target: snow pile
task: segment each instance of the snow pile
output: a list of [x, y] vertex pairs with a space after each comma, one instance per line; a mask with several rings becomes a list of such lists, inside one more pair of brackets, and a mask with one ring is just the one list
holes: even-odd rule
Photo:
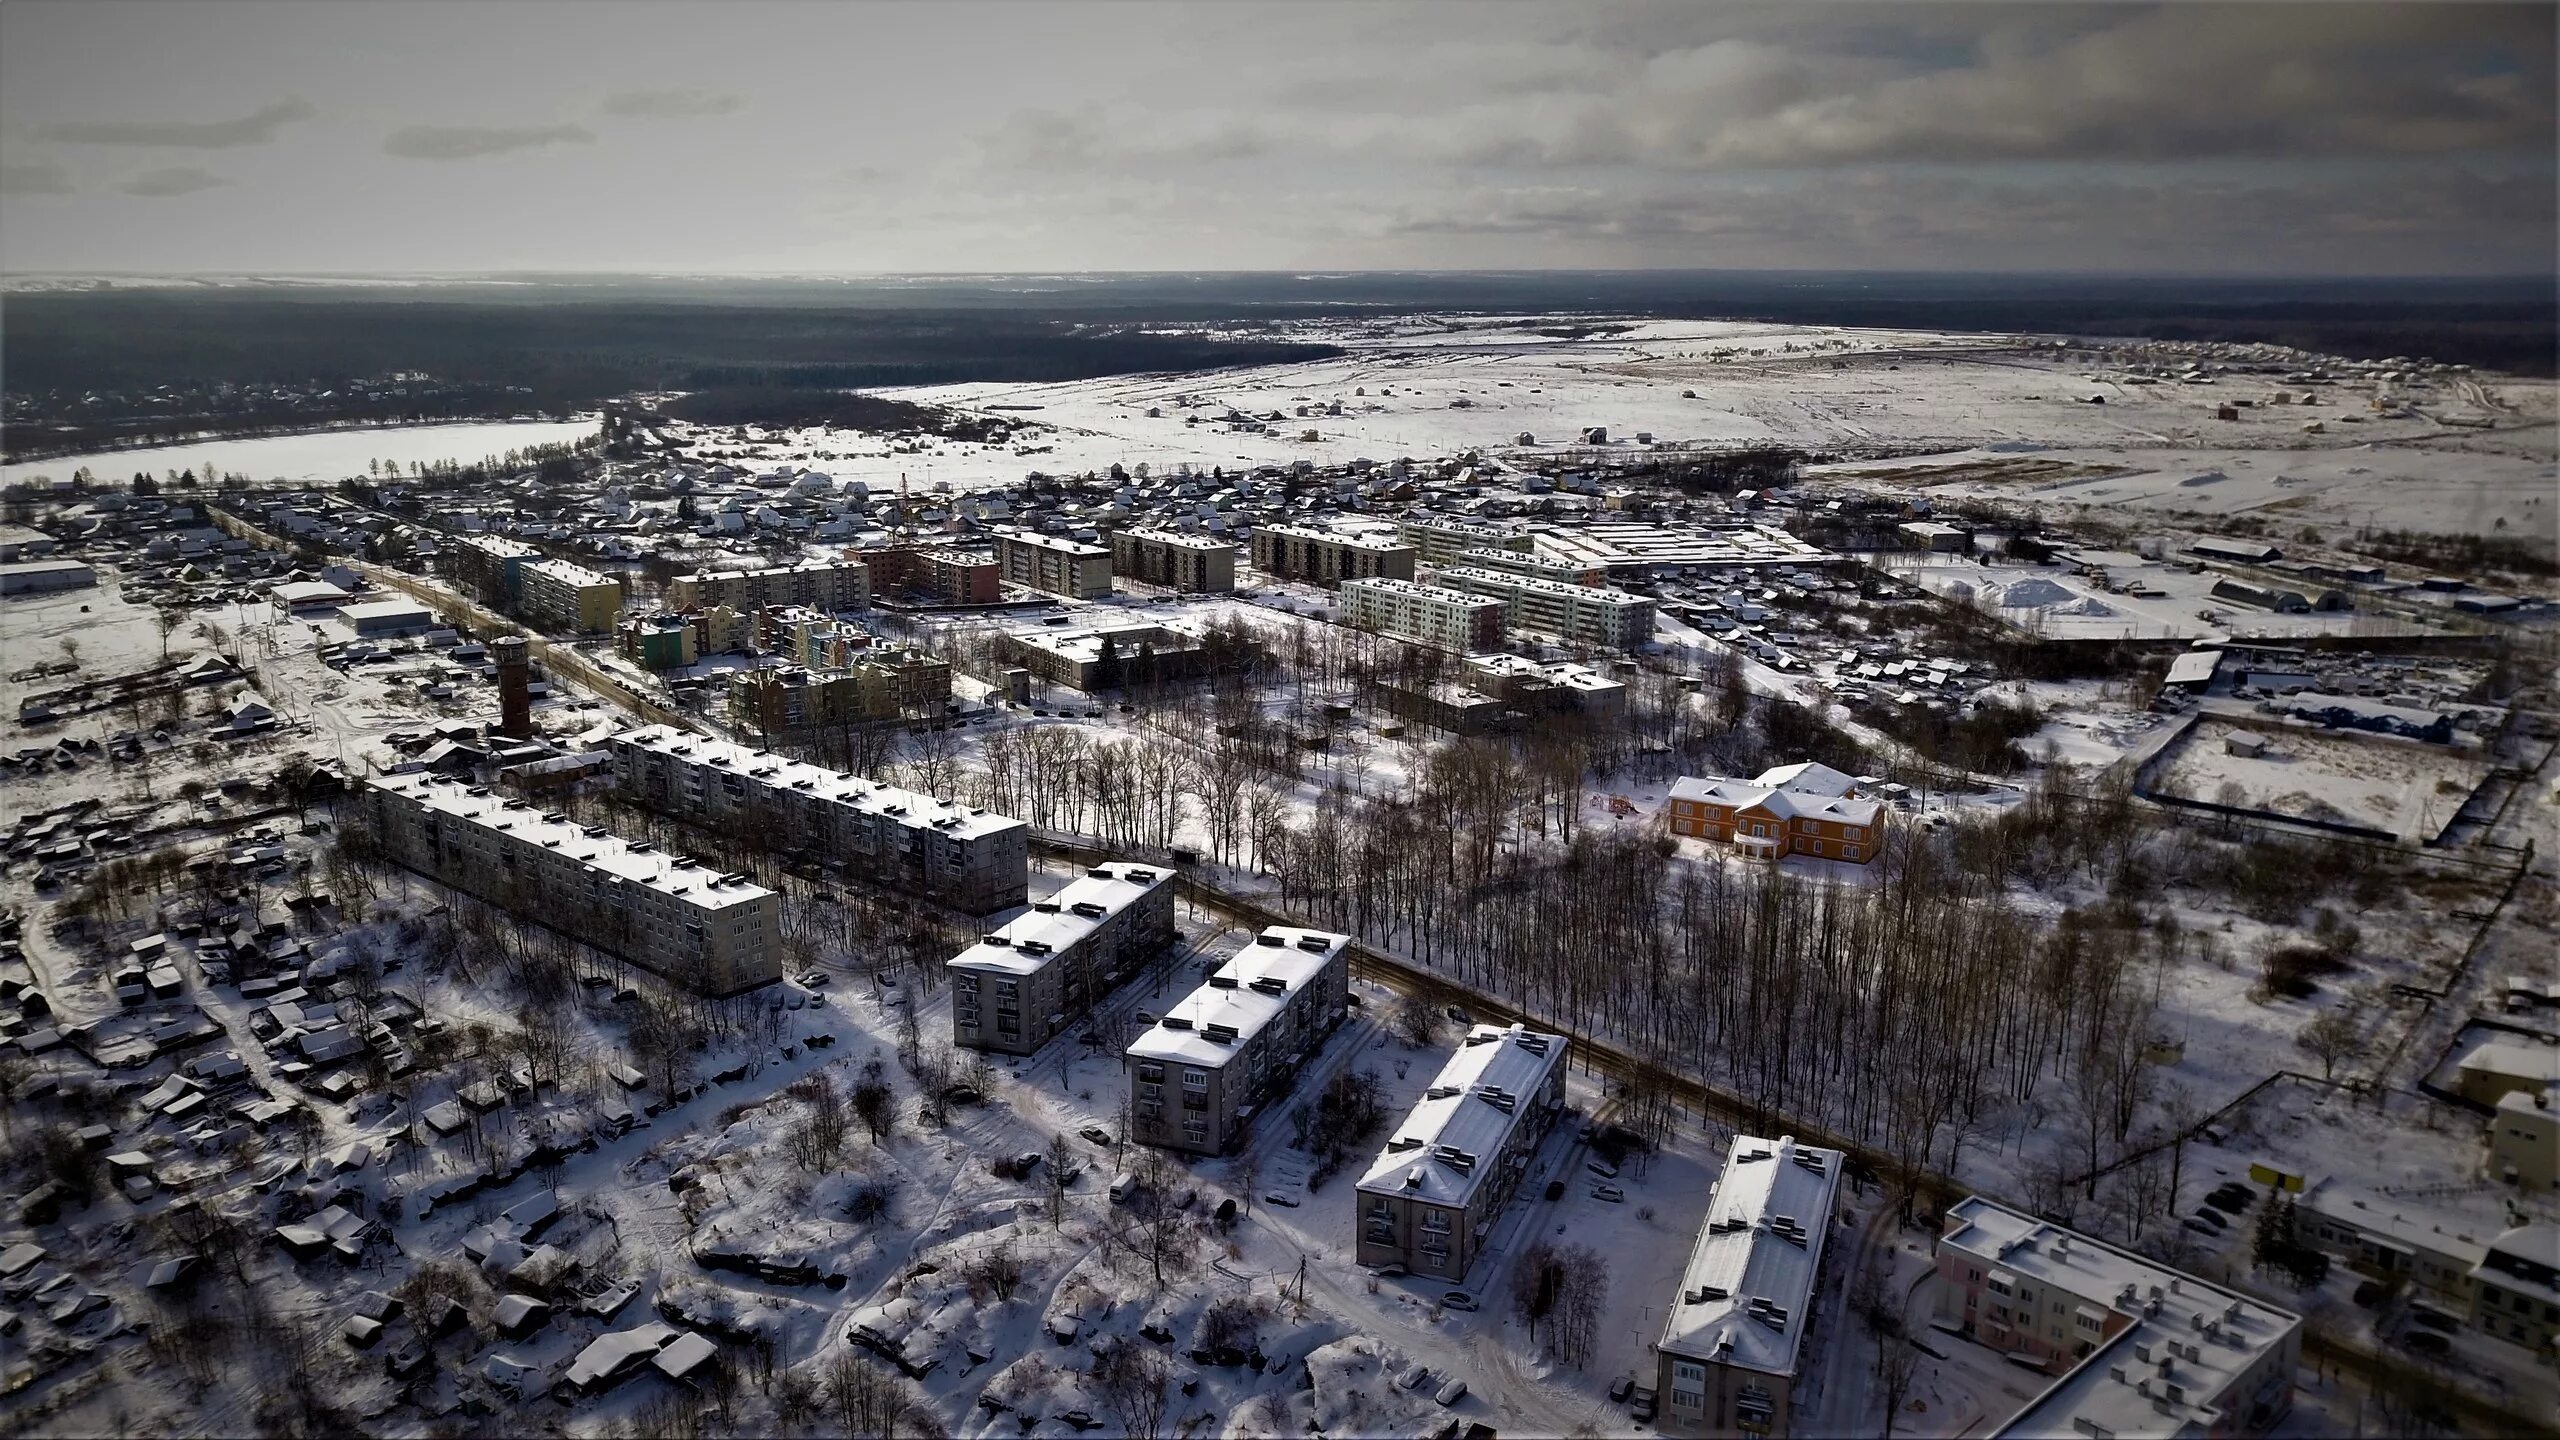
[[2063, 604], [2075, 598], [2073, 592], [2047, 579], [2032, 577], [2010, 584], [1999, 594], [1999, 605], [2005, 609], [2032, 609]]
[[2057, 607], [2055, 613], [2060, 615], [2081, 616], [2100, 618], [2113, 617], [2117, 611], [2094, 597], [2082, 597], [2077, 600]]
[[1423, 1384], [1408, 1390], [1397, 1383], [1402, 1373], [1411, 1371], [1411, 1362], [1391, 1360], [1372, 1339], [1348, 1337], [1314, 1349], [1306, 1358], [1309, 1381], [1310, 1428], [1325, 1434], [1381, 1436], [1412, 1436], [1430, 1433], [1446, 1415], [1429, 1398], [1446, 1377], [1432, 1373]]

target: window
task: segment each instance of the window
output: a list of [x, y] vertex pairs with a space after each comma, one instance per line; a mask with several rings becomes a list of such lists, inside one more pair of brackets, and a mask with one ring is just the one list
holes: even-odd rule
[[1193, 1067], [1185, 1067], [1183, 1082], [1185, 1089], [1205, 1091], [1208, 1086], [1208, 1075], [1204, 1069]]
[[1854, 845], [1844, 845], [1842, 852], [1843, 859], [1855, 861], [1861, 858], [1861, 847]]
[[1186, 1140], [1194, 1145], [1205, 1144], [1207, 1140], [1207, 1127], [1204, 1119], [1185, 1119], [1183, 1128]]
[[1422, 1215], [1422, 1227], [1425, 1231], [1445, 1233], [1451, 1229], [1451, 1214], [1447, 1209], [1426, 1209]]

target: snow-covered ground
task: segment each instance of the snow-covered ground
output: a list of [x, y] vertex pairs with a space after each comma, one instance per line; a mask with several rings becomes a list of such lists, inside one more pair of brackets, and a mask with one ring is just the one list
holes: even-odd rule
[[[2160, 793], [2217, 804], [2231, 804], [2292, 818], [2351, 824], [2424, 843], [2438, 836], [2494, 768], [2482, 749], [2439, 746], [2392, 737], [2332, 731], [2271, 718], [2209, 715], [2167, 748], [2149, 786]], [[2233, 736], [2253, 736], [2267, 743], [2257, 755], [2232, 754], [2228, 747]]]
[[332, 484], [341, 479], [365, 475], [370, 461], [434, 464], [449, 461], [466, 464], [536, 446], [565, 444], [597, 434], [597, 421], [510, 421], [337, 429], [304, 434], [206, 441], [142, 449], [125, 449], [0, 466], [0, 483], [13, 485], [41, 475], [63, 480], [85, 466], [108, 484], [141, 472], [157, 477], [177, 471], [248, 475], [254, 483]]

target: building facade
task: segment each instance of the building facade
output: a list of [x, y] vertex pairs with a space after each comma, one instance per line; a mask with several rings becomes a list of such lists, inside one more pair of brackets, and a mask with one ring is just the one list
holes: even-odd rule
[[1571, 644], [1630, 652], [1652, 641], [1656, 618], [1654, 601], [1605, 586], [1588, 586], [1463, 566], [1440, 572], [1439, 583], [1476, 594], [1496, 597], [1507, 602], [1506, 624], [1511, 628], [1537, 631]]
[[673, 614], [624, 616], [615, 630], [616, 653], [652, 671], [691, 666], [699, 661], [699, 633], [689, 617]]
[[953, 989], [954, 1043], [962, 1048], [1026, 1056], [1078, 1022], [1099, 1000], [1175, 940], [1173, 872], [1133, 864], [1099, 865], [946, 962]]
[[1285, 1091], [1348, 1010], [1348, 936], [1289, 927], [1269, 927], [1227, 960], [1126, 1049], [1124, 1061], [1132, 1114], [1130, 1139], [1201, 1156], [1222, 1154], [1242, 1139], [1248, 1120], [1271, 1098]]
[[505, 536], [463, 533], [439, 537], [437, 551], [440, 572], [460, 588], [486, 602], [511, 605], [522, 598], [522, 567], [542, 559], [541, 552], [530, 544]]
[[2057, 1378], [1996, 1433], [2005, 1436], [2235, 1436], [2263, 1434], [2290, 1413], [2302, 1339], [2299, 1316], [1978, 1196], [1951, 1205], [1937, 1247], [1938, 1323]]
[[998, 632], [994, 648], [1000, 664], [1019, 667], [1050, 682], [1086, 693], [1102, 693], [1139, 685], [1180, 682], [1201, 676], [1225, 659], [1241, 658], [1212, 651], [1200, 633], [1181, 626], [1137, 622], [1076, 629], [1032, 629]]
[[2492, 1178], [2528, 1193], [2548, 1194], [2560, 1187], [2560, 1112], [2554, 1111], [2550, 1094], [2508, 1093], [2498, 1101], [2488, 1129], [2489, 1152], [2488, 1171]]
[[1410, 581], [1415, 578], [1417, 553], [1412, 546], [1387, 540], [1287, 525], [1265, 525], [1253, 531], [1250, 548], [1254, 568], [1276, 579], [1309, 581], [1331, 589], [1352, 578], [1389, 578]]
[[561, 633], [602, 634], [612, 631], [622, 602], [622, 590], [617, 580], [564, 560], [543, 560], [524, 563], [519, 569], [519, 609], [526, 620], [539, 628]]
[[812, 732], [846, 725], [893, 721], [904, 716], [940, 713], [950, 697], [951, 667], [939, 658], [903, 648], [885, 646], [869, 651], [849, 665], [818, 670], [794, 665], [739, 672], [730, 683], [729, 699], [732, 722], [768, 737], [804, 738]]
[[1870, 863], [1883, 846], [1886, 811], [1880, 802], [1857, 798], [1854, 780], [1827, 767], [1806, 763], [1769, 770], [1751, 782], [1729, 777], [1684, 777], [1672, 786], [1666, 819], [1671, 834], [1728, 843], [1759, 859], [1801, 854], [1860, 863]]
[[683, 820], [758, 837], [777, 848], [796, 849], [855, 875], [977, 915], [1018, 905], [1027, 897], [1027, 827], [1017, 820], [661, 725], [613, 737], [615, 782], [626, 796]]
[[1002, 582], [1072, 599], [1089, 600], [1107, 597], [1112, 591], [1112, 551], [1107, 547], [1032, 533], [1000, 535], [997, 539], [997, 561]]
[[419, 774], [368, 778], [359, 795], [384, 854], [411, 870], [614, 955], [675, 984], [711, 996], [728, 996], [774, 981], [780, 976], [779, 898], [763, 887], [640, 842], [632, 842], [464, 783]]
[[720, 605], [751, 613], [768, 606], [803, 606], [826, 612], [867, 609], [871, 604], [871, 573], [861, 560], [839, 559], [746, 570], [700, 572], [671, 581], [667, 597], [670, 607], [686, 611]]
[[1412, 1273], [1460, 1281], [1468, 1274], [1488, 1233], [1516, 1192], [1564, 1106], [1566, 1039], [1516, 1025], [1473, 1027], [1358, 1183], [1355, 1243], [1357, 1262], [1365, 1266], [1402, 1265]]
[[864, 549], [858, 555], [869, 568], [871, 588], [879, 597], [911, 604], [963, 606], [995, 603], [1001, 598], [1000, 567], [994, 559], [957, 550], [899, 546]]
[[1814, 1319], [1844, 1158], [1837, 1150], [1741, 1135], [1732, 1142], [1668, 1312], [1656, 1350], [1657, 1431], [1666, 1436], [1787, 1436], [1796, 1434], [1793, 1391], [1801, 1375], [1804, 1336]]
[[1493, 649], [1502, 644], [1505, 603], [1498, 599], [1395, 578], [1347, 579], [1339, 588], [1343, 624], [1461, 654]]
[[1222, 537], [1196, 536], [1160, 530], [1130, 529], [1111, 534], [1114, 573], [1187, 593], [1225, 593], [1234, 591], [1236, 554], [1234, 543]]
[[1528, 556], [1535, 549], [1532, 536], [1493, 525], [1451, 517], [1408, 515], [1397, 521], [1398, 538], [1416, 550], [1423, 565], [1444, 566], [1462, 563], [1461, 557], [1474, 550], [1497, 550]]

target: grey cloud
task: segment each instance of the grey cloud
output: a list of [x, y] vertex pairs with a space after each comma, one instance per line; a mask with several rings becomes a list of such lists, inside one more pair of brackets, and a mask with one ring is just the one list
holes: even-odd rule
[[743, 107], [743, 97], [732, 93], [687, 89], [649, 89], [617, 92], [607, 96], [600, 107], [604, 114], [628, 118], [675, 119], [719, 116], [734, 113]]
[[0, 194], [19, 195], [64, 194], [74, 193], [75, 187], [66, 168], [59, 164], [47, 162], [0, 164]]
[[541, 126], [509, 127], [413, 125], [395, 131], [385, 139], [384, 153], [401, 158], [431, 160], [456, 160], [477, 158], [565, 143], [592, 144], [595, 135], [582, 126], [566, 123]]
[[91, 121], [57, 124], [36, 131], [37, 138], [67, 143], [184, 148], [229, 148], [270, 143], [285, 123], [311, 118], [317, 112], [306, 100], [291, 98], [265, 106], [245, 117], [211, 122], [142, 121]]
[[225, 178], [195, 167], [171, 167], [143, 172], [117, 182], [112, 188], [121, 194], [152, 198], [177, 197], [232, 183]]

